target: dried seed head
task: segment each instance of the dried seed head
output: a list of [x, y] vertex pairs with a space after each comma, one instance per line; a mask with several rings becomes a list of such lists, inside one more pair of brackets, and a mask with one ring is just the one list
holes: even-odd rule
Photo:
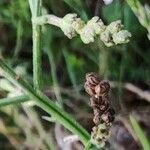
[[100, 83], [100, 79], [98, 75], [94, 73], [88, 73], [86, 76], [86, 81], [84, 86], [87, 93], [91, 96], [90, 101], [90, 105], [93, 109], [94, 116], [93, 118], [93, 122], [94, 122], [96, 126], [94, 127], [92, 132], [91, 135], [91, 140], [97, 144], [103, 146], [105, 145], [109, 137], [110, 132], [110, 128], [114, 119], [114, 111], [110, 106], [109, 98], [108, 93], [110, 89], [110, 84], [106, 81], [101, 81]]
[[100, 80], [99, 76], [95, 73], [91, 72], [93, 73], [90, 73], [86, 74], [86, 81], [84, 87], [86, 91], [90, 96], [94, 96], [95, 94], [95, 86], [99, 84]]
[[99, 125], [101, 121], [101, 115], [100, 117], [98, 110], [97, 113], [95, 109], [95, 111], [93, 119], [93, 123], [94, 121], [95, 125]]
[[86, 79], [90, 84], [94, 86], [98, 84], [100, 82], [100, 78], [99, 77], [96, 73], [92, 72], [87, 74], [86, 75]]
[[110, 106], [108, 99], [104, 99], [101, 97], [96, 98], [96, 96], [95, 98], [94, 96], [90, 98], [90, 105], [93, 109], [94, 110], [98, 109], [99, 111], [99, 115], [103, 114], [105, 111], [109, 109], [109, 104]]
[[111, 126], [111, 125], [114, 120], [114, 110], [111, 108], [109, 108], [106, 112], [101, 115], [101, 120], [102, 118], [103, 122], [105, 122], [107, 126]]
[[103, 96], [107, 95], [110, 89], [110, 84], [106, 81], [102, 81], [97, 85], [95, 87], [95, 92], [97, 97], [102, 96]]
[[95, 94], [95, 90], [90, 86], [88, 82], [85, 82], [85, 83], [84, 87], [86, 92], [91, 96], [94, 96]]
[[95, 98], [97, 97], [93, 96], [90, 98], [90, 105], [94, 110], [95, 108], [99, 109], [99, 106], [102, 105], [106, 105], [106, 102], [102, 100], [104, 99], [101, 97]]

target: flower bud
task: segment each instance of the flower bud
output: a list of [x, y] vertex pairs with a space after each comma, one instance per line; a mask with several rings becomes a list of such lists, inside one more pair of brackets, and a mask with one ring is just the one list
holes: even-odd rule
[[85, 26], [85, 22], [82, 20], [80, 19], [82, 18], [76, 18], [76, 19], [72, 24], [73, 29], [74, 28], [76, 32], [80, 34], [81, 31], [84, 26]]
[[115, 44], [121, 44], [129, 42], [129, 38], [131, 37], [131, 33], [126, 30], [122, 30], [118, 32], [113, 34], [113, 40]]
[[81, 38], [84, 43], [87, 44], [91, 42], [94, 42], [94, 37], [95, 39], [96, 34], [99, 34], [104, 31], [106, 27], [105, 26], [101, 19], [98, 19], [100, 18], [96, 16], [94, 17], [89, 21], [88, 22], [82, 29], [80, 33]]
[[91, 137], [93, 140], [93, 142], [97, 143], [95, 144], [102, 146], [100, 147], [104, 147], [106, 142], [110, 135], [109, 129], [108, 128], [105, 124], [105, 123], [101, 124], [97, 125], [99, 126], [94, 126], [92, 129]]
[[105, 30], [106, 28], [106, 27], [102, 21], [101, 18], [100, 20], [98, 16], [96, 16], [92, 18], [88, 23], [88, 25], [92, 26], [94, 29], [95, 34], [99, 34]]
[[118, 21], [115, 21], [111, 23], [108, 25], [106, 30], [107, 30], [112, 34], [120, 31], [121, 29], [122, 31], [123, 25], [121, 24], [121, 20], [116, 20]]
[[103, 41], [106, 46], [109, 47], [114, 45], [113, 39], [112, 38], [112, 34], [107, 30], [105, 30], [105, 31], [101, 33], [100, 37], [101, 41]]
[[94, 29], [93, 28], [86, 25], [81, 31], [80, 34], [81, 40], [86, 44], [91, 43], [89, 42], [94, 42], [94, 35], [95, 37]]
[[77, 18], [77, 14], [67, 14], [67, 15], [63, 17], [61, 26], [60, 27], [61, 29], [64, 33], [69, 39], [74, 38], [72, 37], [76, 36], [76, 34], [75, 30], [72, 25], [73, 23], [74, 22], [75, 22]]

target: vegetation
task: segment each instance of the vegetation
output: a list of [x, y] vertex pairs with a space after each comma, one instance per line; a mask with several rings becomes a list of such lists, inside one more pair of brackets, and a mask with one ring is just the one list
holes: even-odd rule
[[[116, 117], [112, 127], [111, 136], [109, 141], [110, 145], [104, 145], [108, 148], [117, 149], [141, 149], [148, 150], [150, 146], [148, 130], [150, 129], [149, 122], [150, 106], [149, 108], [150, 94], [148, 91], [150, 84], [150, 63], [149, 59], [150, 55], [149, 48], [150, 48], [149, 35], [150, 14], [149, 1], [141, 2], [137, 0], [129, 0], [123, 1], [115, 0], [110, 4], [106, 6], [102, 0], [95, 1], [71, 0], [54, 0], [45, 1], [39, 0], [8, 1], [2, 0], [0, 4], [0, 96], [0, 149], [40, 149], [44, 150], [49, 149], [66, 149], [70, 150], [75, 149], [79, 150], [84, 149], [101, 149], [102, 145], [98, 146], [98, 144], [92, 140], [90, 135], [93, 125], [91, 108], [88, 106], [89, 98], [84, 91], [83, 87], [85, 78], [87, 72], [97, 72], [100, 76], [100, 78], [109, 80], [111, 88], [109, 95], [112, 105], [116, 112]], [[127, 141], [130, 141], [129, 147], [125, 146]], [[122, 137], [123, 133], [126, 137]]]

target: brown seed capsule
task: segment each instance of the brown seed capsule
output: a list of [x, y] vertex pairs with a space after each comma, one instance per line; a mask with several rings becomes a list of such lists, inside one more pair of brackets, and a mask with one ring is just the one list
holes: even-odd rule
[[108, 113], [104, 114], [101, 116], [101, 117], [103, 121], [107, 124], [109, 123], [109, 120]]
[[86, 81], [84, 87], [86, 91], [90, 96], [94, 96], [95, 94], [95, 87], [98, 83], [99, 85], [100, 79], [96, 73], [89, 73], [87, 74], [86, 75]]
[[111, 108], [110, 108], [105, 112], [101, 115], [101, 117], [102, 121], [106, 123], [106, 125], [111, 126], [111, 125], [114, 120], [114, 110]]
[[100, 110], [96, 109], [94, 111], [93, 123], [94, 121], [95, 125], [99, 125], [101, 121], [101, 116], [99, 115], [99, 111]]
[[107, 95], [110, 89], [110, 86], [108, 82], [106, 81], [101, 81], [97, 86], [96, 84], [95, 89], [96, 97], [103, 96]]
[[87, 82], [86, 81], [84, 87], [86, 92], [91, 96], [94, 96], [95, 94], [95, 90], [92, 86], [91, 88], [90, 84]]
[[101, 97], [97, 98], [93, 96], [90, 98], [90, 106], [94, 109], [95, 108], [99, 108], [99, 107], [102, 102], [102, 98]]
[[100, 78], [99, 77], [96, 73], [92, 72], [87, 74], [86, 75], [86, 81], [88, 81], [91, 86], [95, 86], [100, 82]]

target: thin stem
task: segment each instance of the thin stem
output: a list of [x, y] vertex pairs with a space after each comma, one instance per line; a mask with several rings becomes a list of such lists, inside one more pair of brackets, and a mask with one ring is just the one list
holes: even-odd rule
[[30, 99], [34, 100], [38, 106], [44, 110], [49, 114], [56, 119], [57, 122], [61, 124], [73, 133], [78, 136], [85, 146], [90, 139], [90, 136], [85, 129], [76, 122], [73, 118], [60, 108], [46, 96], [42, 93], [40, 91], [36, 92], [34, 90], [27, 82], [20, 77], [19, 79], [16, 79], [17, 75], [15, 74], [13, 70], [11, 70], [0, 58], [0, 67], [2, 70], [2, 74], [14, 84], [18, 86], [22, 87], [22, 88], [27, 95], [28, 95]]
[[52, 51], [52, 49], [50, 49], [46, 51], [48, 56], [51, 68], [51, 72], [53, 84], [54, 85], [53, 88], [54, 86], [54, 91], [59, 105], [62, 109], [63, 108], [62, 97], [61, 99], [61, 94], [58, 81], [56, 73], [56, 66], [54, 61], [54, 57]]
[[35, 23], [39, 25], [50, 24], [55, 26], [60, 27], [62, 23], [62, 18], [57, 17], [57, 16], [50, 14], [46, 15], [44, 15], [37, 17], [33, 20], [34, 22]]
[[23, 30], [22, 23], [21, 21], [18, 21], [17, 30], [17, 35], [16, 44], [14, 52], [14, 58], [18, 58], [19, 53], [21, 49], [22, 41]]
[[42, 69], [41, 60], [41, 26], [35, 23], [34, 22], [33, 20], [37, 17], [41, 15], [41, 0], [29, 0], [30, 7], [32, 14], [32, 28], [33, 32], [32, 36], [33, 42], [33, 76], [34, 88], [38, 90], [40, 89], [41, 85], [42, 70], [41, 67]]
[[72, 66], [71, 65], [68, 52], [67, 52], [65, 48], [61, 51], [63, 51], [63, 53], [65, 60], [68, 72], [70, 79], [74, 88], [76, 92], [76, 95], [78, 98], [79, 94], [79, 90], [77, 84], [76, 77]]
[[0, 99], [0, 107], [3, 106], [9, 105], [12, 104], [21, 103], [25, 102], [29, 100], [29, 97], [26, 95], [21, 95], [19, 96], [13, 97], [9, 97]]
[[99, 41], [98, 45], [100, 50], [99, 59], [99, 71], [102, 76], [103, 76], [103, 78], [107, 79], [108, 77], [108, 64], [109, 60], [108, 62], [109, 56], [109, 55], [107, 47], [105, 47], [103, 43]]

